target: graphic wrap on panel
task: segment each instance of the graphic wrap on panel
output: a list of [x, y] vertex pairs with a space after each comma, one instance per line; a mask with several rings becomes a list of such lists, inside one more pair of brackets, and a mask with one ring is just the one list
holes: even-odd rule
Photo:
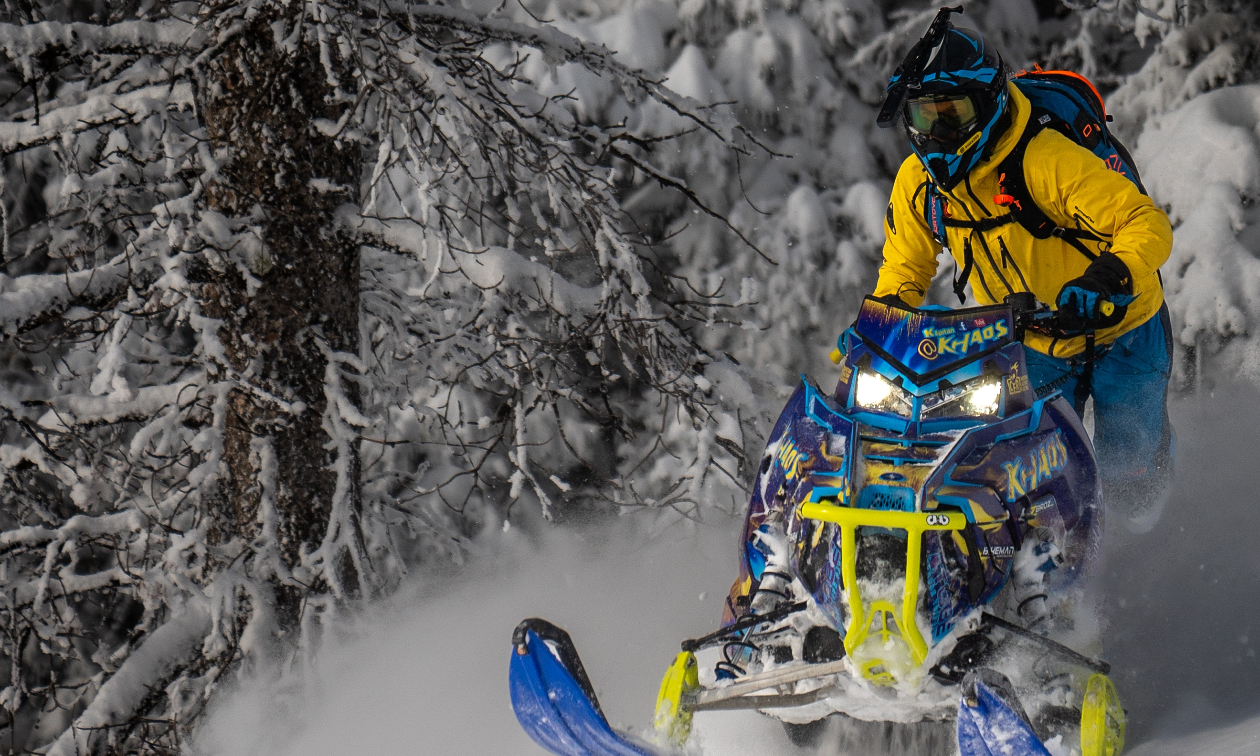
[[1060, 432], [1056, 431], [1027, 453], [1001, 465], [1007, 474], [1005, 486], [1006, 501], [1012, 502], [1036, 489], [1065, 467], [1068, 461], [1068, 453]]

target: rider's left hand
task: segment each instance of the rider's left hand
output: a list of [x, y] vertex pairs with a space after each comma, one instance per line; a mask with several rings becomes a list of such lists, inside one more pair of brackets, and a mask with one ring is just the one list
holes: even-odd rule
[[1093, 261], [1081, 276], [1066, 283], [1058, 294], [1057, 306], [1060, 311], [1069, 314], [1100, 327], [1117, 323], [1123, 318], [1122, 308], [1133, 301], [1131, 276], [1126, 265], [1114, 254], [1105, 252]]

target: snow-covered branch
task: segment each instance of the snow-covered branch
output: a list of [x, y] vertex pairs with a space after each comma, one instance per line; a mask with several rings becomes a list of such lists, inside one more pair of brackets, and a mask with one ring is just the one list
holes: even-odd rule
[[181, 19], [169, 18], [158, 21], [127, 21], [109, 25], [47, 21], [22, 25], [8, 24], [0, 25], [0, 52], [12, 59], [33, 59], [55, 50], [63, 54], [90, 55], [107, 55], [129, 53], [148, 55], [194, 52], [205, 46], [208, 36], [195, 24]]

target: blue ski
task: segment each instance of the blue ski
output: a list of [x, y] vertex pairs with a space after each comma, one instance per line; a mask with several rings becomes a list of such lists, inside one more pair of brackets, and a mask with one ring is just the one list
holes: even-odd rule
[[603, 714], [593, 689], [570, 638], [565, 631], [541, 619], [526, 619], [515, 629], [510, 667], [510, 691], [513, 707], [519, 722], [532, 739], [545, 749], [560, 756], [662, 756], [662, 752], [611, 728]]
[[957, 736], [960, 756], [1051, 756], [1030, 726], [1027, 716], [1005, 677], [991, 670], [981, 669], [968, 674], [963, 683], [963, 694], [959, 704], [957, 723]]

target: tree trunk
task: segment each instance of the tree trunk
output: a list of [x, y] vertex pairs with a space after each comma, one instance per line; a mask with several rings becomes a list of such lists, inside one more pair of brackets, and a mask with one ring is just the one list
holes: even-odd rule
[[[229, 396], [224, 449], [228, 477], [219, 486], [214, 538], [223, 543], [235, 536], [251, 541], [260, 531], [262, 451], [269, 442], [275, 461], [274, 501], [280, 557], [287, 567], [297, 566], [303, 551], [318, 547], [327, 531], [336, 484], [335, 455], [325, 423], [327, 349], [359, 355], [359, 262], [356, 242], [334, 223], [334, 209], [356, 187], [359, 159], [355, 145], [341, 144], [314, 129], [315, 119], [337, 120], [348, 103], [336, 103], [318, 50], [302, 44], [290, 52], [278, 47], [279, 29], [293, 29], [301, 3], [261, 13], [216, 55], [200, 88], [198, 105], [216, 155], [233, 155], [231, 162], [220, 166], [220, 180], [207, 191], [208, 208], [262, 228], [263, 250], [251, 254], [245, 264], [260, 283], [251, 294], [247, 277], [234, 263], [216, 263], [214, 251], [208, 251], [200, 307], [222, 322], [219, 333], [233, 377], [253, 388], [236, 387]], [[302, 597], [291, 589], [280, 589], [280, 622], [293, 626]], [[351, 460], [351, 507], [359, 511], [358, 458]], [[356, 583], [347, 555], [336, 555], [348, 586]], [[268, 395], [303, 408], [290, 412]], [[354, 385], [343, 388], [352, 401], [358, 399]], [[223, 252], [220, 259], [231, 260], [234, 252]]]

